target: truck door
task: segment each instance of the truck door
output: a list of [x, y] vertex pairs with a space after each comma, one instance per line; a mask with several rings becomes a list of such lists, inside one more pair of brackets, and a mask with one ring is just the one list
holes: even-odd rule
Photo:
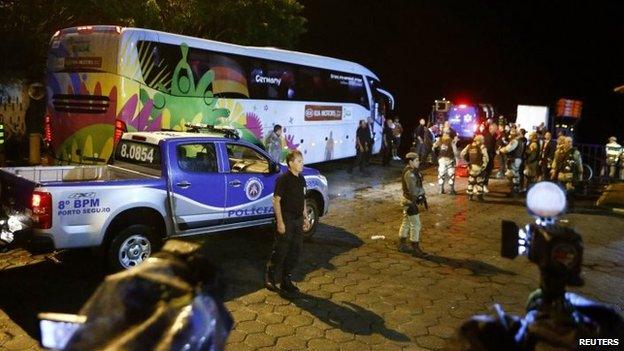
[[226, 174], [226, 207], [224, 215], [225, 223], [233, 223], [273, 217], [273, 211], [272, 200], [276, 179], [279, 174], [271, 170], [272, 164], [267, 156], [257, 150], [248, 146], [231, 142], [225, 144], [229, 169]]
[[206, 142], [190, 142], [188, 143], [180, 143], [175, 146], [175, 151], [177, 162], [171, 165], [171, 185], [173, 193], [173, 211], [178, 227], [175, 231], [184, 231], [203, 228], [221, 224], [223, 220], [225, 200], [225, 174], [219, 172], [216, 149], [214, 143]]

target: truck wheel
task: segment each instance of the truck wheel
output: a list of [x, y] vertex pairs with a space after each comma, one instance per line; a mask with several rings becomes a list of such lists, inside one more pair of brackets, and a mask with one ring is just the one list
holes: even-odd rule
[[155, 236], [147, 225], [137, 224], [125, 227], [114, 237], [109, 246], [107, 255], [109, 266], [113, 271], [117, 271], [125, 269], [129, 269], [138, 265], [148, 258], [152, 253], [156, 251], [159, 246], [160, 240]]
[[310, 222], [310, 227], [308, 231], [303, 232], [304, 239], [308, 239], [312, 237], [316, 230], [319, 220], [320, 216], [319, 211], [319, 206], [316, 201], [312, 198], [308, 197], [305, 201], [306, 201], [306, 210], [307, 208], [306, 216]]

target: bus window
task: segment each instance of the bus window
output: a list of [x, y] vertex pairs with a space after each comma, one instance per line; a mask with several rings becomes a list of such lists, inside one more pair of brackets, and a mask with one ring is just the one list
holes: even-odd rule
[[347, 102], [359, 104], [368, 108], [368, 100], [363, 80], [361, 76], [341, 72], [331, 71], [327, 71], [325, 83], [329, 100], [335, 102]]
[[250, 78], [249, 77], [251, 97], [258, 99], [292, 100], [297, 99], [295, 88], [295, 77], [293, 65], [283, 63], [271, 62], [262, 62], [253, 60], [251, 65]]
[[214, 78], [212, 83], [208, 89], [213, 91], [214, 94], [220, 97], [249, 97], [249, 92], [246, 78], [246, 72], [243, 58], [238, 56], [198, 49], [190, 48], [189, 51], [188, 60], [194, 75], [196, 87], [204, 75], [211, 69], [214, 73]]
[[152, 88], [164, 91], [169, 91], [171, 86], [172, 73], [181, 57], [180, 50], [178, 46], [150, 41], [138, 41], [137, 45], [139, 57], [139, 61], [141, 70], [145, 84]]
[[322, 75], [322, 70], [308, 67], [300, 67], [298, 72], [297, 81], [297, 95], [299, 100], [320, 101], [324, 101], [327, 99], [326, 92]]

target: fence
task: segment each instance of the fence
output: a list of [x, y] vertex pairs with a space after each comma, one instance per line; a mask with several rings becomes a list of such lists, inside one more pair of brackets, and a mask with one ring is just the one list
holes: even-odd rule
[[598, 183], [600, 184], [608, 182], [608, 174], [605, 170], [606, 164], [606, 151], [604, 145], [594, 144], [577, 144], [575, 145], [581, 154], [583, 163], [586, 169], [590, 168], [593, 174], [593, 177], [590, 181], [594, 183]]

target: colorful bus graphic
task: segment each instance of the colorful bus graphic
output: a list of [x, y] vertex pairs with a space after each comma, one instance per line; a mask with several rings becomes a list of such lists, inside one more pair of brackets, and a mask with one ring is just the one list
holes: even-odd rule
[[247, 47], [143, 29], [108, 26], [86, 26], [63, 29], [52, 37], [47, 65], [48, 115], [45, 134], [58, 161], [72, 163], [102, 163], [108, 160], [123, 131], [184, 130], [187, 123], [229, 126], [237, 129], [242, 138], [260, 146], [276, 124], [283, 125], [283, 155], [291, 148], [303, 151], [307, 164], [353, 156], [356, 127], [361, 119], [372, 121], [372, 131], [376, 136], [375, 152], [380, 149], [381, 124], [393, 98], [381, 86], [375, 74], [359, 64], [327, 57], [271, 48]]

